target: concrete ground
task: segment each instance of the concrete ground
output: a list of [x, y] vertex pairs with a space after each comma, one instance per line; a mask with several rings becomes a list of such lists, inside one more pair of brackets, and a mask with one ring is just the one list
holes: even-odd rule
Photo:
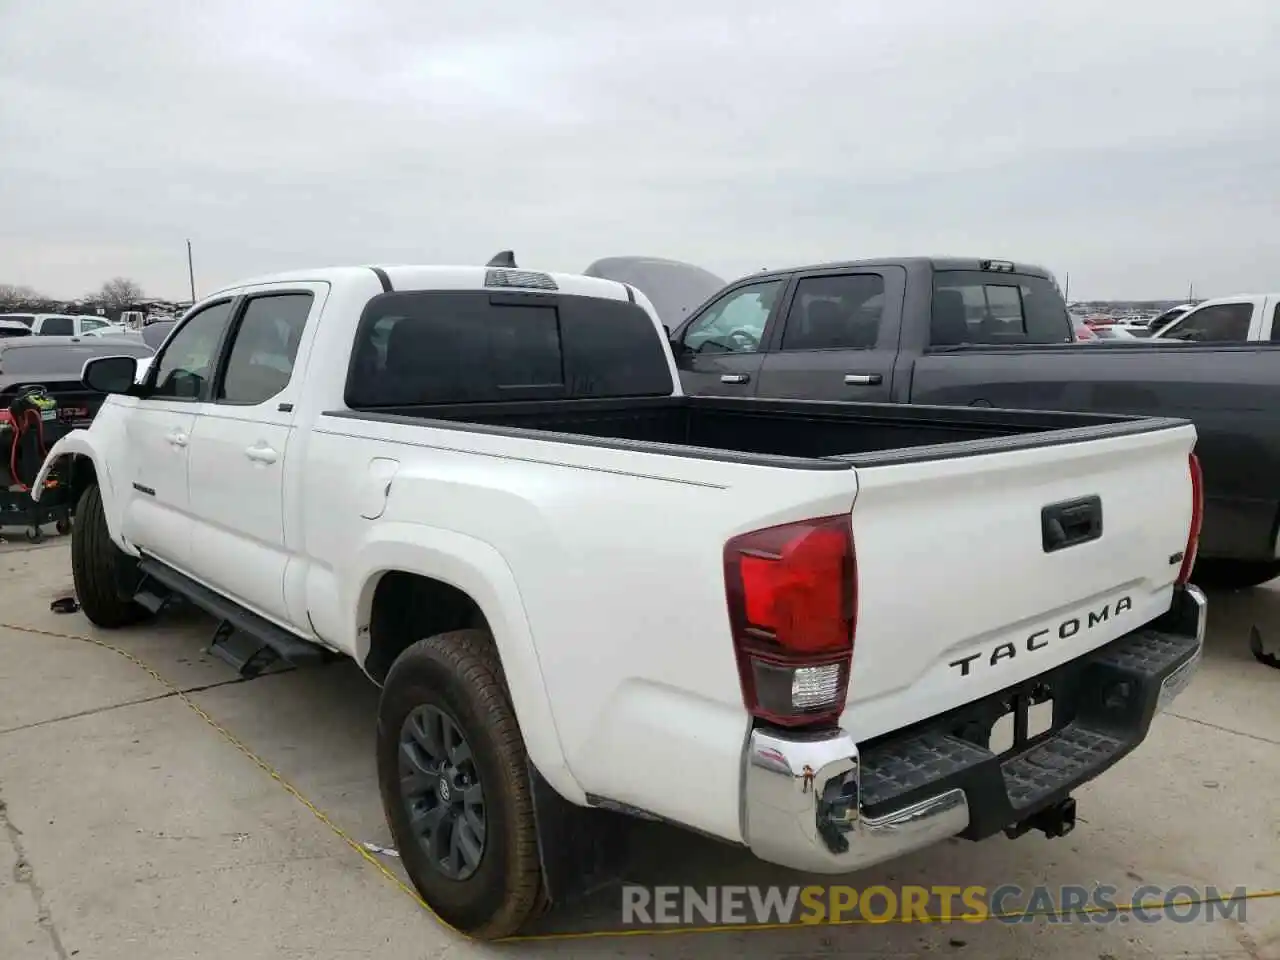
[[[203, 654], [212, 626], [194, 615], [117, 633], [95, 632], [81, 616], [51, 613], [49, 602], [70, 593], [69, 560], [64, 537], [33, 548], [20, 541], [0, 547], [0, 887], [1, 960], [140, 960], [367, 957], [388, 960], [444, 956], [690, 957], [712, 951], [747, 957], [971, 957], [975, 958], [1280, 957], [1280, 899], [1248, 901], [1245, 917], [1186, 924], [1136, 921], [878, 925], [477, 945], [439, 926], [390, 878], [399, 875], [395, 858], [374, 855], [385, 875], [343, 840], [391, 845], [375, 788], [372, 743], [377, 691], [345, 662], [238, 682], [228, 666]], [[852, 884], [1112, 884], [1123, 891], [1150, 884], [1280, 890], [1280, 673], [1255, 663], [1245, 645], [1252, 624], [1280, 636], [1280, 588], [1213, 596], [1207, 660], [1201, 674], [1137, 752], [1078, 795], [1081, 824], [1069, 838], [953, 842], [848, 879]], [[755, 862], [741, 852], [667, 828], [645, 827], [627, 878], [647, 884], [794, 884], [805, 878]], [[616, 896], [585, 910], [562, 911], [546, 919], [548, 929], [583, 931], [618, 926], [620, 903]], [[190, 705], [135, 662], [107, 648], [52, 634], [98, 637], [144, 663], [186, 694]]]

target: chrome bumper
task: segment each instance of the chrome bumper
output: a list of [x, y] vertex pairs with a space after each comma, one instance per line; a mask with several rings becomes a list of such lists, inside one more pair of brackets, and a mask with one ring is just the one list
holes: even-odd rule
[[[754, 854], [765, 861], [807, 872], [831, 874], [851, 872], [916, 851], [957, 835], [990, 836], [1033, 812], [1006, 793], [1002, 770], [1015, 774], [1026, 757], [982, 763], [993, 755], [977, 747], [967, 747], [972, 757], [939, 778], [932, 796], [924, 783], [913, 795], [915, 801], [873, 818], [863, 814], [864, 787], [860, 749], [843, 729], [814, 736], [759, 729], [752, 730], [744, 754], [743, 836]], [[1080, 659], [1078, 669], [1096, 671], [1089, 676], [1121, 677], [1133, 700], [1124, 731], [1111, 730], [1091, 743], [1098, 752], [1097, 763], [1065, 771], [1053, 790], [1062, 792], [1087, 781], [1144, 740], [1153, 714], [1165, 709], [1190, 683], [1200, 664], [1207, 619], [1206, 596], [1196, 587], [1186, 587], [1167, 614], [1152, 624]], [[1082, 717], [1054, 736], [1068, 747], [1089, 735], [1089, 717]], [[979, 795], [992, 801], [970, 810], [969, 797]], [[1042, 741], [1034, 751], [1051, 751], [1054, 744]]]
[[1207, 598], [1201, 589], [1189, 584], [1185, 589], [1186, 597], [1194, 607], [1196, 650], [1192, 657], [1163, 680], [1156, 707], [1157, 711], [1163, 711], [1178, 696], [1185, 690], [1199, 669], [1202, 660], [1203, 646], [1207, 628]]
[[855, 743], [844, 731], [815, 740], [792, 740], [757, 729], [751, 734], [746, 753], [745, 837], [753, 853], [765, 861], [812, 873], [847, 873], [920, 849], [964, 831], [970, 820], [965, 792], [957, 788], [877, 819], [863, 818], [860, 809], [859, 753]]

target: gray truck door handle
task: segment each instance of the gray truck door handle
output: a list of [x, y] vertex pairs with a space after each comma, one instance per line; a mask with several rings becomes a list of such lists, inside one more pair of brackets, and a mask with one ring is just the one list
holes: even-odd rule
[[743, 384], [749, 382], [750, 378], [749, 374], [725, 374], [720, 377], [720, 382], [727, 384]]
[[878, 385], [882, 383], [882, 376], [879, 374], [846, 374], [843, 381], [847, 385]]

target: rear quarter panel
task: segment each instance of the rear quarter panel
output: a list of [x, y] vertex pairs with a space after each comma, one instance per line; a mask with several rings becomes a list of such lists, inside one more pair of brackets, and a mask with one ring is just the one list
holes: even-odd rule
[[[728, 839], [740, 839], [739, 792], [742, 747], [748, 729], [726, 611], [723, 544], [736, 533], [810, 516], [847, 513], [855, 500], [854, 470], [789, 470], [403, 424], [322, 417], [311, 435], [304, 492], [308, 552], [316, 565], [307, 600], [318, 631], [358, 650], [367, 621], [368, 584], [381, 565], [367, 561], [387, 526], [416, 530], [411, 540], [423, 545], [416, 571], [467, 589], [455, 561], [466, 555], [491, 559], [470, 565], [475, 577], [499, 584], [509, 578], [515, 590], [471, 588], [494, 631], [533, 760], [542, 769], [564, 764], [580, 790], [647, 810]], [[400, 459], [384, 514], [377, 520], [362, 519], [359, 504], [367, 503], [368, 465], [375, 456]], [[475, 545], [464, 551], [448, 546], [465, 540]]]

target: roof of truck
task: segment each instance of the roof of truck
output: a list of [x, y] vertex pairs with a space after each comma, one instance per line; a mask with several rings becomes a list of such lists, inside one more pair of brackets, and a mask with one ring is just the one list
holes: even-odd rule
[[1012, 264], [1012, 273], [1051, 279], [1052, 275], [1047, 269], [1039, 265], [997, 258], [916, 256], [912, 257], [882, 257], [869, 259], [826, 262], [767, 270], [751, 275], [751, 278], [789, 274], [804, 271], [893, 266], [916, 267], [926, 267], [936, 271], [981, 271], [989, 268], [983, 265], [995, 262], [1002, 264]]
[[563, 294], [618, 299], [628, 298], [627, 287], [616, 281], [566, 273], [543, 271], [520, 267], [515, 268], [457, 265], [389, 265], [385, 266], [334, 266], [291, 271], [241, 280], [223, 287], [210, 296], [253, 285], [311, 282], [366, 282], [373, 276], [386, 276], [393, 291], [502, 289], [555, 291]]
[[1231, 301], [1250, 300], [1280, 297], [1280, 293], [1274, 292], [1263, 293], [1258, 291], [1253, 293], [1241, 293], [1230, 295], [1225, 295], [1206, 299], [1190, 305], [1182, 305], [1188, 310], [1208, 304], [1215, 305], [1224, 301]]

